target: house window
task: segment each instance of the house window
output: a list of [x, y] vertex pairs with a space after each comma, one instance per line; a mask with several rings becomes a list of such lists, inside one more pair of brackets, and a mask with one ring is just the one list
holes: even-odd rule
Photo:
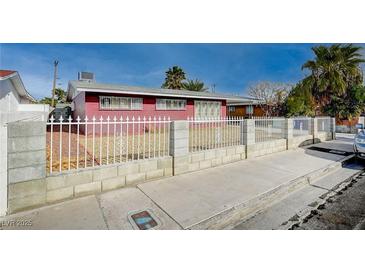
[[196, 101], [194, 102], [195, 112], [194, 110], [196, 119], [213, 118], [219, 118], [221, 115], [221, 102], [213, 101]]
[[229, 112], [235, 112], [236, 110], [235, 106], [229, 106], [228, 109]]
[[246, 108], [246, 114], [251, 114], [252, 116], [253, 112], [253, 106], [251, 105], [247, 105]]
[[186, 100], [178, 99], [156, 99], [156, 109], [159, 110], [185, 110], [186, 108]]
[[143, 98], [123, 97], [102, 96], [100, 96], [100, 109], [103, 110], [142, 110], [143, 108]]

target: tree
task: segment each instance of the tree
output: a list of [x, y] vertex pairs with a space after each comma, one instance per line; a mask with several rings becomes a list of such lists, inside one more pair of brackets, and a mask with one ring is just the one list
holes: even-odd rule
[[302, 83], [303, 82], [299, 82], [290, 92], [287, 98], [286, 99], [285, 106], [285, 110], [286, 116], [313, 116], [315, 115], [315, 111], [316, 105], [313, 97], [310, 90], [304, 87]]
[[250, 86], [248, 92], [250, 96], [251, 96], [258, 100], [260, 106], [266, 116], [275, 116], [282, 115], [284, 110], [284, 104], [287, 96], [292, 86], [288, 84], [268, 82], [261, 82], [256, 85], [251, 87]]
[[47, 104], [51, 105], [52, 103], [52, 98], [48, 97], [45, 97], [37, 102], [41, 103], [39, 104]]
[[185, 74], [185, 73], [182, 68], [181, 68], [177, 66], [172, 66], [174, 67], [170, 68], [166, 72], [165, 82], [163, 83], [162, 88], [173, 89], [182, 89], [183, 84], [182, 81], [186, 79]]
[[353, 87], [363, 84], [363, 74], [359, 64], [365, 62], [360, 53], [361, 47], [355, 46], [351, 44], [342, 45], [340, 44], [336, 44], [329, 47], [324, 46], [312, 47], [316, 59], [307, 61], [302, 67], [302, 69], [306, 69], [310, 71], [310, 75], [305, 78], [302, 83], [305, 88], [310, 90], [313, 97], [320, 111], [329, 114], [329, 112], [336, 116], [336, 112], [329, 111], [330, 109], [334, 111], [338, 108], [333, 104], [340, 104], [340, 100], [348, 99], [347, 93], [352, 91]]
[[365, 107], [365, 87], [362, 85], [357, 85], [348, 90], [349, 91], [342, 96], [333, 96], [330, 104], [329, 104], [324, 107], [324, 111], [331, 116], [335, 116], [340, 119], [347, 119], [351, 120], [352, 118], [360, 116], [363, 111]]
[[183, 89], [193, 91], [206, 91], [209, 89], [204, 86], [204, 83], [197, 79], [193, 80], [188, 80], [185, 82], [183, 82], [182, 87]]
[[[59, 103], [66, 103], [67, 101], [67, 97], [66, 93], [63, 89], [59, 88], [56, 88], [55, 91], [56, 99], [55, 97], [56, 104]], [[48, 97], [45, 97], [38, 102], [42, 104], [47, 104], [51, 105], [52, 103], [52, 98]]]

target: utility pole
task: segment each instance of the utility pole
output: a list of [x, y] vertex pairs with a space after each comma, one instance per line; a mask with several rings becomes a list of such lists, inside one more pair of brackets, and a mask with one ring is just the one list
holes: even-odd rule
[[57, 71], [57, 67], [59, 62], [60, 61], [56, 60], [54, 62], [54, 76], [53, 83], [52, 98], [51, 106], [53, 107], [55, 106], [54, 102], [55, 92], [56, 87]]

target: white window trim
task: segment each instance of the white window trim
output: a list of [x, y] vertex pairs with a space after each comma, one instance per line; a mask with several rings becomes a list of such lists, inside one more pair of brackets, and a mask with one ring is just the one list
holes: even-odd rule
[[246, 108], [245, 112], [246, 110], [246, 114], [251, 115], [254, 113], [254, 109], [252, 105], [247, 105]]
[[[178, 99], [160, 98], [156, 98], [156, 110], [176, 111], [182, 111], [186, 110], [187, 100], [183, 99]], [[169, 109], [168, 110], [166, 102], [169, 100], [172, 101], [180, 101], [184, 102], [184, 107], [182, 108], [171, 108]], [[160, 107], [162, 106], [159, 104], [162, 102], [164, 102], [164, 107]], [[160, 103], [159, 102], [160, 100]]]
[[[217, 118], [221, 117], [222, 107], [222, 102], [220, 101], [211, 101], [195, 100], [194, 103], [194, 117], [198, 119], [211, 118], [209, 117]], [[214, 104], [218, 104], [219, 106], [218, 115], [216, 116], [199, 116], [197, 110], [197, 103]]]
[[[99, 96], [99, 110], [107, 111], [110, 110], [143, 110], [143, 98], [139, 97], [134, 97], [116, 96]], [[117, 98], [118, 100], [122, 99], [126, 99], [131, 101], [129, 103], [130, 107], [128, 108], [116, 107], [112, 107], [111, 101], [112, 102], [113, 99]], [[102, 106], [102, 100], [106, 98], [109, 98], [110, 100], [110, 106], [108, 107]], [[135, 107], [135, 105], [133, 103], [133, 99], [141, 100], [140, 101], [140, 107]]]

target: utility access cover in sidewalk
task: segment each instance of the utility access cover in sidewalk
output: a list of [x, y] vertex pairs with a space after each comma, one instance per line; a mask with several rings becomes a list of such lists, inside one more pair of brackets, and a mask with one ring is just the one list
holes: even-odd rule
[[153, 214], [151, 210], [143, 210], [145, 211], [140, 211], [132, 212], [128, 214], [128, 219], [129, 221], [132, 225], [134, 229], [145, 230], [156, 228], [160, 227], [160, 223], [157, 217]]

